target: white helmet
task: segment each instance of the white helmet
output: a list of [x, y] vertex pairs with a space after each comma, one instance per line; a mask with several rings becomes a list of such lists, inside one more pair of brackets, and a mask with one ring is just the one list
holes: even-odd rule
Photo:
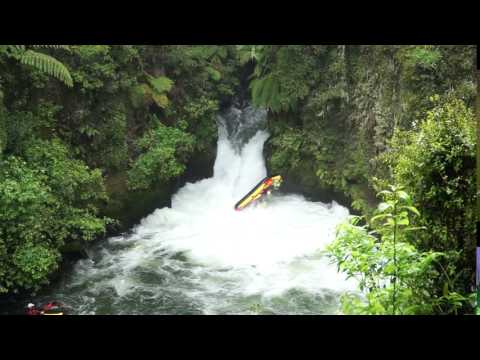
[[27, 306], [29, 309], [32, 308], [36, 307], [35, 306], [33, 303], [29, 303]]

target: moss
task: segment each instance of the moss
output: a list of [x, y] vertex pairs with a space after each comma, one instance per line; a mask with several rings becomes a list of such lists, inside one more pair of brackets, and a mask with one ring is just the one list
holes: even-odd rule
[[106, 180], [106, 188], [110, 199], [107, 205], [101, 209], [102, 214], [117, 220], [118, 224], [110, 231], [113, 233], [126, 231], [130, 228], [135, 225], [144, 217], [151, 213], [156, 209], [170, 205], [170, 200], [174, 187], [174, 183], [170, 182], [158, 184], [152, 190], [138, 191], [129, 191], [127, 184], [127, 172], [122, 172], [117, 174], [109, 176]]

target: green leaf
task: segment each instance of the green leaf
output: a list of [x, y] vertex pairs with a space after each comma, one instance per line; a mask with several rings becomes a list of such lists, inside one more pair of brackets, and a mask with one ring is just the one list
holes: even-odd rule
[[408, 227], [403, 230], [406, 231], [412, 231], [423, 230], [427, 230], [427, 228], [423, 226], [419, 227]]
[[420, 212], [413, 206], [403, 206], [399, 209], [404, 209], [408, 210], [417, 215], [420, 216]]
[[444, 296], [448, 296], [449, 292], [449, 287], [447, 282], [445, 282], [443, 288], [443, 294]]
[[382, 190], [384, 191], [380, 191], [377, 195], [377, 197], [380, 197], [382, 195], [391, 195], [392, 193], [391, 191], [387, 190]]
[[393, 216], [390, 214], [381, 214], [377, 215], [371, 218], [370, 220], [373, 224], [374, 221], [386, 218], [390, 218]]
[[392, 208], [392, 205], [388, 203], [384, 202], [383, 202], [378, 205], [378, 210], [381, 212], [383, 212], [388, 209]]
[[399, 198], [406, 201], [410, 201], [410, 196], [404, 191], [398, 191], [397, 194]]

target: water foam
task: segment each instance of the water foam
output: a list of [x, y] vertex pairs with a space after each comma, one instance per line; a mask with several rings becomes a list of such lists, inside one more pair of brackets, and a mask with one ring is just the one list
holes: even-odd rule
[[[273, 313], [313, 313], [334, 311], [335, 306], [324, 311], [327, 296], [333, 296], [337, 306], [339, 293], [356, 288], [354, 283], [345, 280], [326, 260], [321, 251], [333, 240], [336, 225], [348, 217], [348, 210], [334, 202], [330, 204], [308, 201], [300, 195], [274, 194], [266, 204], [248, 207], [240, 212], [233, 211], [234, 204], [267, 174], [262, 152], [268, 133], [259, 127], [248, 141], [239, 147], [238, 134], [265, 121], [265, 112], [255, 112], [249, 107], [247, 121], [235, 124], [227, 131], [228, 115], [220, 119], [218, 147], [213, 177], [185, 185], [173, 196], [171, 208], [162, 208], [143, 219], [130, 235], [112, 238], [92, 260], [82, 261], [77, 265], [72, 280], [65, 286], [72, 301], [81, 302], [82, 313], [208, 313], [246, 313], [250, 303], [260, 303]], [[233, 109], [235, 118], [241, 118], [237, 109]]]

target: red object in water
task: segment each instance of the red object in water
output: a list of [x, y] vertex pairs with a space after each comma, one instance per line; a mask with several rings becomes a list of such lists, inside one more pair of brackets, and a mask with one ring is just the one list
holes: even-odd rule
[[34, 308], [30, 308], [32, 309], [27, 309], [27, 315], [33, 316], [37, 315], [41, 315], [42, 314], [41, 311]]
[[43, 308], [45, 312], [46, 311], [51, 310], [52, 308], [56, 306], [54, 302], [50, 302], [46, 304], [45, 304]]

